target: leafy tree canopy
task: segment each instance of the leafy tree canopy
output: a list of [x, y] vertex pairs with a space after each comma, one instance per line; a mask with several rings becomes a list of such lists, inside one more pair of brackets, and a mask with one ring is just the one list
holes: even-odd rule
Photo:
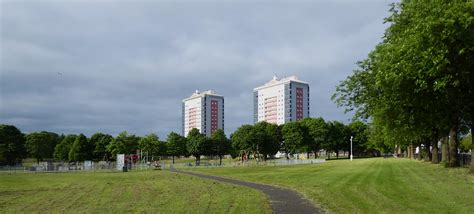
[[18, 162], [21, 162], [22, 158], [26, 157], [25, 140], [24, 134], [18, 129], [15, 126], [3, 124], [0, 124], [0, 165], [13, 165]]

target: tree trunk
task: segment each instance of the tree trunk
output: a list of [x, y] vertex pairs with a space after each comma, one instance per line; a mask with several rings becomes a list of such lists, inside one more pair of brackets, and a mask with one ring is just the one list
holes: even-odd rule
[[448, 155], [449, 157], [447, 167], [459, 167], [458, 152], [458, 142], [457, 135], [458, 129], [457, 124], [450, 129], [448, 147]]
[[458, 129], [457, 125], [454, 125], [449, 131], [448, 151], [448, 161], [446, 166], [449, 167], [457, 167], [459, 166], [458, 153], [458, 143], [459, 145], [458, 138]]
[[442, 154], [441, 163], [443, 166], [447, 166], [446, 165], [448, 161], [448, 150], [447, 139], [448, 139], [446, 136], [442, 138], [441, 143], [441, 152]]
[[196, 158], [196, 162], [195, 165], [198, 166], [200, 165], [200, 155], [196, 155], [195, 158]]
[[219, 159], [221, 159], [219, 161], [219, 165], [222, 165], [222, 155], [219, 155]]
[[318, 156], [318, 151], [314, 151], [314, 154], [315, 160]]
[[408, 159], [412, 159], [411, 154], [411, 145], [408, 145], [407, 148], [407, 155]]
[[435, 164], [439, 163], [438, 154], [438, 139], [434, 139], [433, 141], [432, 139], [432, 151], [431, 156], [432, 154], [431, 162]]
[[173, 154], [172, 158], [172, 162], [174, 165], [175, 161], [175, 156]]
[[338, 159], [339, 155], [339, 151], [337, 149], [336, 151], [336, 159]]
[[428, 138], [425, 142], [425, 144], [424, 142], [426, 156], [425, 156], [424, 160], [428, 162], [431, 162], [432, 157], [431, 152], [430, 145], [431, 147], [430, 139]]
[[420, 162], [422, 159], [422, 150], [421, 145], [423, 144], [419, 143], [417, 146], [418, 146], [418, 156], [417, 158]]
[[409, 155], [410, 159], [414, 159], [414, 148], [413, 144], [410, 144], [409, 149]]

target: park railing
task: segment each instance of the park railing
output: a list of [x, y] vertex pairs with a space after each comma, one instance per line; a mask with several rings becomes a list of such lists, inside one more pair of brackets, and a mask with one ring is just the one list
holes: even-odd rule
[[73, 162], [69, 163], [65, 162], [47, 162], [40, 162], [36, 164], [29, 166], [23, 166], [19, 165], [15, 166], [0, 166], [0, 172], [15, 172], [13, 173], [20, 172], [67, 172], [90, 171], [107, 171], [107, 170], [111, 171], [116, 169], [116, 162], [108, 162], [104, 161], [94, 162], [91, 161], [87, 162]]
[[243, 161], [222, 162], [222, 164], [215, 162], [201, 162], [198, 166], [194, 163], [162, 164], [161, 167], [165, 169], [168, 168], [197, 168], [230, 167], [240, 167], [263, 166], [280, 166], [285, 165], [308, 164], [317, 164], [326, 162], [326, 159], [273, 159], [265, 161], [259, 161], [253, 160]]

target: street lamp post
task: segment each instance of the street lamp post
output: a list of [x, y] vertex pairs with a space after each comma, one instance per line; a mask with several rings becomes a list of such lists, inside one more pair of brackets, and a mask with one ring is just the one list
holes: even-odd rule
[[352, 145], [353, 140], [353, 136], [351, 136], [350, 139], [350, 160], [352, 161], [353, 160]]

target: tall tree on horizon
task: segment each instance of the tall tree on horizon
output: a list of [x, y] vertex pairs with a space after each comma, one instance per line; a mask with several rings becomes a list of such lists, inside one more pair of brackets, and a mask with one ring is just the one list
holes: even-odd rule
[[25, 146], [27, 150], [29, 156], [34, 158], [36, 159], [38, 163], [44, 159], [47, 158], [53, 158], [54, 149], [59, 140], [59, 135], [56, 134], [51, 132], [41, 131], [43, 132], [36, 132], [30, 133], [26, 135], [26, 139]]
[[194, 128], [188, 133], [187, 140], [187, 152], [195, 157], [195, 162], [196, 166], [200, 165], [200, 161], [201, 155], [204, 155], [210, 151], [210, 142], [203, 133], [202, 135], [199, 130], [195, 128]]
[[12, 125], [0, 124], [0, 165], [13, 165], [16, 163], [21, 162], [22, 158], [26, 157], [25, 138], [23, 133], [19, 129]]
[[217, 129], [212, 133], [211, 138], [212, 147], [213, 153], [219, 157], [219, 165], [222, 165], [222, 157], [230, 152], [230, 141], [226, 136], [223, 130], [221, 129]]
[[93, 156], [94, 146], [87, 138], [84, 134], [80, 133], [76, 138], [70, 150], [69, 155], [69, 161], [77, 161], [81, 162], [87, 160], [91, 160]]
[[138, 142], [140, 138], [136, 136], [125, 131], [122, 131], [118, 136], [113, 139], [107, 147], [107, 151], [111, 153], [113, 157], [111, 158], [113, 158], [118, 154], [134, 154], [137, 152], [138, 148]]
[[172, 162], [174, 165], [175, 161], [175, 157], [180, 156], [186, 156], [187, 154], [187, 150], [186, 145], [187, 141], [186, 138], [174, 132], [172, 132], [168, 134], [167, 140], [167, 144], [168, 154], [172, 156]]
[[77, 135], [68, 135], [64, 137], [60, 143], [55, 146], [54, 157], [56, 160], [67, 161], [69, 160], [69, 153], [71, 149], [73, 144], [77, 137]]

